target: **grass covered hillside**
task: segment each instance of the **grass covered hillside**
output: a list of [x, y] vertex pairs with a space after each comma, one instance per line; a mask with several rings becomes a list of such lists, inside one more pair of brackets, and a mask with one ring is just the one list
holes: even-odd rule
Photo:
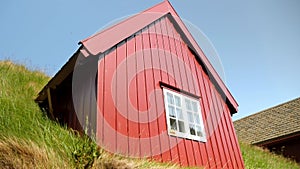
[[[48, 119], [40, 110], [33, 100], [42, 87], [49, 81], [49, 77], [38, 71], [30, 71], [25, 66], [15, 64], [9, 61], [0, 61], [0, 154], [0, 168], [180, 168], [175, 165], [162, 164], [145, 160], [131, 159], [109, 154], [98, 148], [92, 140], [84, 137], [80, 137], [74, 132], [67, 129]], [[281, 157], [275, 156], [260, 149], [254, 148], [241, 143], [241, 147], [245, 162], [247, 168], [299, 168], [298, 165]]]
[[116, 155], [114, 156], [107, 153], [102, 150], [97, 148], [96, 144], [87, 138], [80, 137], [73, 132], [48, 119], [40, 110], [38, 106], [33, 101], [36, 95], [49, 80], [49, 77], [38, 71], [29, 71], [24, 65], [17, 65], [9, 61], [0, 61], [0, 151], [0, 168], [178, 168], [172, 165], [159, 164], [145, 160], [126, 159]]
[[242, 154], [246, 168], [249, 169], [300, 169], [300, 165], [295, 162], [283, 157], [284, 156], [277, 155], [259, 147], [251, 145], [244, 143], [240, 143]]
[[[84, 165], [88, 164], [91, 157], [84, 157], [84, 154], [80, 154], [81, 148], [91, 149], [82, 151], [95, 151], [95, 146], [92, 144], [87, 147], [83, 147], [87, 141], [76, 136], [71, 132], [49, 120], [42, 114], [37, 105], [33, 101], [37, 93], [47, 82], [50, 79], [42, 73], [35, 71], [30, 71], [21, 65], [16, 65], [9, 61], [0, 61], [0, 74], [1, 78], [0, 85], [0, 162], [0, 168], [56, 168], [75, 167], [78, 165]], [[78, 159], [74, 158], [78, 155]]]

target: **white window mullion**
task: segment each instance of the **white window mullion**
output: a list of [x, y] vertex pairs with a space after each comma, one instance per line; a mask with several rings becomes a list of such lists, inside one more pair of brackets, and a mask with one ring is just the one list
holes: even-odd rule
[[188, 120], [187, 111], [185, 100], [185, 98], [186, 97], [182, 96], [182, 102], [184, 115], [185, 123], [186, 137], [189, 137], [190, 134], [188, 133], [190, 133], [189, 130]]

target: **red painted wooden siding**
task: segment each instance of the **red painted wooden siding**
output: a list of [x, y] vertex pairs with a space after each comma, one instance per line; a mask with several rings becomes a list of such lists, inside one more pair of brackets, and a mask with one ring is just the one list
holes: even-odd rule
[[[98, 100], [97, 133], [97, 142], [106, 149], [114, 153], [119, 153], [131, 156], [144, 157], [149, 157], [159, 161], [168, 162], [172, 161], [184, 166], [204, 166], [208, 168], [243, 168], [242, 158], [240, 154], [239, 146], [235, 134], [229, 110], [224, 100], [220, 95], [201, 66], [196, 60], [194, 55], [183, 41], [171, 22], [166, 16], [149, 26], [108, 51], [100, 58], [98, 65], [98, 85], [97, 96]], [[167, 135], [167, 129], [162, 90], [159, 85], [160, 81], [191, 93], [200, 96], [200, 103], [206, 131], [207, 139], [206, 143], [185, 139], [173, 137]]]

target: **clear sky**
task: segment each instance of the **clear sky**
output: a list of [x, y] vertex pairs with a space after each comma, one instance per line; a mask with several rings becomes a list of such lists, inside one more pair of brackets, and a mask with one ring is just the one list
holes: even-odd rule
[[[218, 52], [226, 77], [226, 83], [229, 89], [240, 105], [238, 113], [232, 119], [238, 119], [295, 98], [300, 97], [300, 0], [263, 0], [241, 1], [237, 0], [219, 1], [181, 0], [169, 0], [180, 16], [197, 26], [210, 40]], [[0, 59], [9, 59], [19, 62], [25, 63], [32, 68], [37, 68], [43, 70], [50, 75], [54, 75], [79, 47], [77, 43], [81, 40], [89, 36], [111, 21], [115, 19], [139, 12], [162, 1], [160, 0], [113, 0], [105, 1], [93, 0], [81, 1], [77, 0], [67, 1], [56, 0], [48, 1], [27, 1], [1, 0], [0, 5]]]

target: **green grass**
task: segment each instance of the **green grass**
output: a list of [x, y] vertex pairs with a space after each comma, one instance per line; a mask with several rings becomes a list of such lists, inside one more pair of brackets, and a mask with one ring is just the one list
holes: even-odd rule
[[272, 153], [265, 149], [259, 148], [261, 147], [254, 146], [244, 143], [240, 143], [242, 154], [246, 168], [251, 169], [298, 169], [300, 168], [299, 164], [295, 163], [295, 162], [276, 154]]
[[8, 167], [13, 168], [101, 168], [121, 167], [134, 168], [132, 167], [147, 168], [152, 167], [156, 168], [161, 167], [177, 168], [176, 166], [156, 163], [145, 160], [128, 159], [115, 155], [111, 155], [99, 149], [95, 143], [90, 139], [86, 137], [80, 137], [74, 132], [48, 119], [46, 115], [41, 112], [34, 100], [37, 94], [48, 81], [50, 78], [38, 71], [30, 71], [25, 66], [12, 63], [11, 61], [0, 61], [0, 141], [0, 168]]
[[[22, 65], [15, 64], [9, 61], [0, 61], [0, 154], [0, 168], [179, 168], [178, 166], [169, 164], [163, 164], [142, 159], [143, 160], [126, 158], [118, 155], [112, 155], [99, 148], [92, 140], [86, 137], [80, 137], [74, 132], [50, 120], [42, 113], [37, 105], [33, 101], [36, 95], [49, 80], [49, 77], [38, 71], [31, 71]], [[278, 156], [269, 153], [265, 151], [242, 143], [241, 147], [245, 163], [247, 168], [300, 168], [297, 164]]]
[[29, 142], [35, 146], [45, 150], [46, 155], [55, 154], [57, 165], [56, 167], [64, 168], [62, 167], [66, 165], [71, 167], [75, 167], [76, 163], [72, 158], [72, 157], [76, 151], [76, 145], [84, 144], [84, 141], [63, 127], [61, 127], [56, 123], [48, 119], [39, 109], [37, 105], [33, 101], [37, 93], [47, 82], [50, 79], [42, 73], [35, 71], [28, 71], [25, 66], [20, 65], [16, 65], [8, 61], [0, 62], [0, 77], [1, 75], [0, 89], [0, 140], [8, 142], [14, 140], [15, 144], [20, 144], [21, 145]]

